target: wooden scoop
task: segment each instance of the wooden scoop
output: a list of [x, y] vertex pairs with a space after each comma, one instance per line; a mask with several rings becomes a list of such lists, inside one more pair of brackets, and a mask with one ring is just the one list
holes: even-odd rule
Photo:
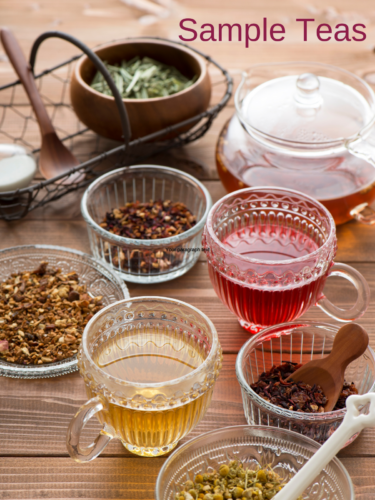
[[[79, 165], [79, 161], [75, 157], [64, 145], [58, 137], [39, 93], [30, 66], [27, 62], [23, 53], [16, 39], [11, 31], [7, 29], [1, 29], [0, 34], [0, 38], [5, 51], [26, 91], [38, 122], [42, 138], [39, 163], [39, 168], [41, 173], [46, 179], [50, 179], [59, 175], [66, 173], [72, 168]], [[81, 181], [85, 176], [82, 174], [76, 173], [62, 182], [68, 184]]]
[[296, 382], [303, 382], [312, 386], [315, 384], [320, 385], [328, 400], [325, 406], [325, 412], [332, 411], [341, 393], [344, 382], [344, 374], [347, 366], [365, 352], [369, 342], [369, 338], [367, 332], [359, 325], [355, 323], [349, 323], [340, 328], [335, 337], [331, 353], [324, 358], [310, 361], [294, 372], [287, 380], [293, 379]]

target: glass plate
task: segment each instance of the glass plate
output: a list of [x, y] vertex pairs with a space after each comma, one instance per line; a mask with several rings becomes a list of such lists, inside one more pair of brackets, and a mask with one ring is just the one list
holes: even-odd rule
[[[38, 267], [41, 261], [47, 261], [51, 266], [61, 268], [64, 273], [75, 271], [79, 276], [81, 284], [87, 284], [87, 294], [94, 296], [103, 295], [102, 303], [106, 306], [122, 299], [130, 297], [126, 284], [118, 278], [112, 270], [104, 264], [97, 261], [85, 253], [75, 250], [57, 246], [41, 245], [30, 245], [8, 248], [0, 251], [0, 283], [4, 281], [13, 273], [32, 270]], [[37, 366], [33, 365], [22, 366], [17, 364], [9, 363], [4, 360], [0, 359], [0, 375], [14, 378], [33, 379], [53, 377], [77, 371], [77, 360], [75, 356], [54, 363]]]

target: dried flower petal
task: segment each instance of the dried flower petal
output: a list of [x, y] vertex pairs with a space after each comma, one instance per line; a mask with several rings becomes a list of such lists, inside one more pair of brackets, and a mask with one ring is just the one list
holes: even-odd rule
[[9, 347], [8, 341], [4, 340], [0, 340], [0, 352], [3, 352], [8, 351]]

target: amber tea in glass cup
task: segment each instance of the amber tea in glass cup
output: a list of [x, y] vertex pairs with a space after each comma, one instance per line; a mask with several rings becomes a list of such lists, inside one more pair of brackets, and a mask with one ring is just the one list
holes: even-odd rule
[[[238, 318], [242, 326], [251, 333], [256, 333], [266, 327], [295, 320], [314, 305], [319, 306], [325, 313], [339, 321], [349, 322], [363, 315], [368, 306], [370, 294], [368, 284], [360, 273], [348, 265], [333, 262], [337, 246], [335, 223], [329, 211], [320, 203], [307, 195], [296, 191], [271, 187], [260, 187], [243, 189], [226, 195], [213, 206], [208, 216], [203, 236], [203, 246], [207, 257], [210, 277], [215, 290], [221, 300]], [[338, 308], [325, 297], [323, 291], [326, 280], [329, 275], [340, 276], [350, 281], [357, 290], [358, 296], [355, 304], [349, 311]]]
[[[79, 462], [87, 462], [97, 457], [111, 439], [118, 438], [128, 450], [138, 455], [152, 457], [163, 455], [173, 449], [181, 439], [194, 428], [205, 414], [211, 400], [214, 385], [221, 369], [222, 353], [216, 330], [209, 318], [193, 306], [180, 301], [161, 297], [139, 297], [121, 301], [104, 308], [92, 318], [85, 328], [78, 357], [78, 366], [85, 383], [89, 401], [83, 405], [70, 423], [67, 438], [67, 447], [72, 458]], [[80, 434], [85, 424], [94, 414], [104, 426], [94, 443], [84, 448], [80, 446]]]

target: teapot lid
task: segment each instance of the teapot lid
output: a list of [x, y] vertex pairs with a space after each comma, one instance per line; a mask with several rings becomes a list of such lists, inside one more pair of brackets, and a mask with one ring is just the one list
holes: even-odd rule
[[[341, 140], [355, 136], [373, 119], [372, 99], [368, 99], [356, 88], [335, 78], [319, 75], [319, 63], [311, 66], [314, 72], [303, 72], [299, 74], [289, 74], [268, 80], [251, 89], [244, 97], [239, 106], [237, 101], [236, 104], [241, 120], [246, 127], [275, 138], [298, 143], [321, 144]], [[354, 75], [350, 75], [356, 80], [362, 84], [373, 98], [373, 94], [367, 84]], [[339, 73], [344, 71], [337, 68]]]

